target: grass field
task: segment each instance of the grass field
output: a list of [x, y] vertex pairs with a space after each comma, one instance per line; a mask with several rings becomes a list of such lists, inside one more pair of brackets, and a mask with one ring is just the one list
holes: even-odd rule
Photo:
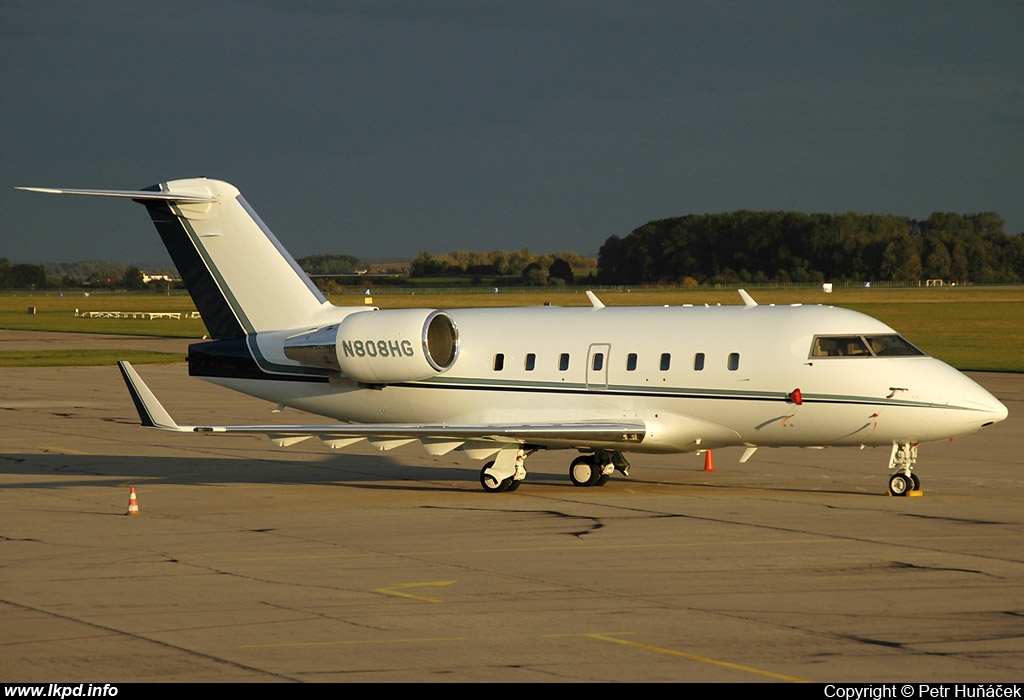
[[[963, 370], [1024, 372], [1024, 287], [959, 287], [955, 288], [839, 289], [829, 295], [818, 289], [763, 289], [750, 292], [760, 304], [827, 304], [862, 311], [890, 325], [927, 352]], [[123, 334], [191, 338], [201, 338], [206, 331], [199, 319], [117, 319], [76, 317], [76, 311], [192, 312], [196, 309], [187, 295], [96, 293], [90, 295], [48, 293], [0, 295], [0, 329]], [[373, 304], [382, 308], [452, 308], [543, 305], [585, 306], [590, 304], [583, 290], [546, 288], [488, 291], [441, 291], [396, 289], [374, 291]], [[598, 290], [598, 295], [607, 306], [702, 304], [741, 304], [736, 290], [638, 289]], [[69, 357], [55, 357], [40, 353], [36, 364], [105, 364], [98, 354], [68, 352]], [[340, 305], [364, 305], [362, 292], [331, 296], [331, 302]], [[10, 353], [0, 353], [0, 366], [14, 366]], [[18, 363], [28, 363], [31, 359], [19, 358]]]
[[42, 350], [36, 351], [0, 351], [0, 367], [108, 366], [122, 360], [137, 364], [157, 364], [179, 362], [183, 360], [182, 354], [150, 351], [76, 349], [63, 351]]

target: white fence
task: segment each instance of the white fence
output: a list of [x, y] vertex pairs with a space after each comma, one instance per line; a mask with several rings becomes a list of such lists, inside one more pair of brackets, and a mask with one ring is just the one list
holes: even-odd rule
[[90, 318], [145, 319], [158, 319], [162, 318], [179, 319], [193, 319], [200, 318], [199, 311], [187, 312], [146, 312], [124, 311], [80, 311], [76, 308], [75, 313], [75, 317]]

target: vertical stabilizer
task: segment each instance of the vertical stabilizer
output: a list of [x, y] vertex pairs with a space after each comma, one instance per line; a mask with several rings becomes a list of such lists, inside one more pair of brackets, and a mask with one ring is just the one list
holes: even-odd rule
[[138, 199], [146, 206], [163, 241], [214, 339], [229, 338], [264, 330], [293, 328], [310, 322], [326, 300], [233, 185], [215, 180], [192, 179], [168, 182], [153, 188], [168, 194], [209, 194], [210, 202], [167, 199]]
[[18, 188], [46, 193], [97, 196], [131, 199], [146, 206], [170, 255], [189, 291], [213, 339], [235, 338], [261, 331], [289, 329], [314, 323], [317, 314], [328, 302], [232, 184], [216, 180], [195, 178], [172, 181], [138, 191], [32, 188]]

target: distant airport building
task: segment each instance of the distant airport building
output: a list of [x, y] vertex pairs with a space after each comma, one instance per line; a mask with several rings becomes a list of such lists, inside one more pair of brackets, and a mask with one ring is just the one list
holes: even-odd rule
[[143, 282], [145, 284], [155, 281], [176, 282], [177, 280], [173, 278], [169, 275], [163, 274], [157, 274], [151, 275], [145, 272], [142, 272]]

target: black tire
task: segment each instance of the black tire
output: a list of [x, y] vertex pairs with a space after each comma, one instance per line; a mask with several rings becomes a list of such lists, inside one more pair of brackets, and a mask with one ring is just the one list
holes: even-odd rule
[[512, 477], [508, 478], [496, 483], [493, 477], [487, 475], [487, 470], [494, 465], [493, 461], [486, 463], [480, 473], [480, 482], [485, 492], [492, 493], [499, 493], [507, 491], [512, 482]]
[[894, 496], [907, 496], [909, 492], [913, 489], [913, 482], [910, 476], [901, 473], [897, 473], [890, 478], [889, 487], [890, 494]]
[[596, 466], [592, 457], [588, 456], [578, 456], [571, 464], [569, 470], [569, 475], [572, 482], [575, 486], [582, 486], [587, 487], [592, 486], [597, 483], [601, 475], [599, 470]]

